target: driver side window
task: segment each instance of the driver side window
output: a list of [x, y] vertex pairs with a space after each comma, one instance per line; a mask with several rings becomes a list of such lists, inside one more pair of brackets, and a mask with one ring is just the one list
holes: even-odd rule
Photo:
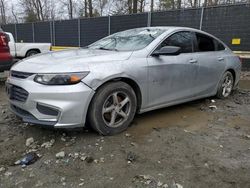
[[193, 36], [191, 32], [187, 31], [183, 31], [175, 33], [166, 39], [158, 46], [156, 50], [158, 50], [162, 48], [162, 47], [169, 46], [176, 46], [181, 48], [181, 53], [192, 53], [193, 51]]

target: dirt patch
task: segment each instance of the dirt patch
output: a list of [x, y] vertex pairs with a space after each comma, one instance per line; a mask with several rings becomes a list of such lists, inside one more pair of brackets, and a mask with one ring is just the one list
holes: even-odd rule
[[[0, 187], [101, 187], [125, 187], [167, 187], [201, 188], [211, 187], [230, 188], [250, 188], [250, 93], [244, 85], [240, 84], [240, 89], [234, 92], [228, 99], [224, 100], [209, 98], [146, 113], [141, 115], [137, 115], [132, 125], [127, 132], [111, 137], [103, 137], [90, 130], [63, 130], [47, 129], [34, 125], [28, 125], [23, 123], [8, 110], [7, 100], [3, 83], [0, 87]], [[17, 160], [22, 158], [29, 151], [35, 151], [40, 157], [35, 163], [24, 168], [13, 165]], [[35, 140], [27, 147], [26, 140], [31, 137]], [[65, 155], [60, 158], [56, 158], [56, 154], [63, 151]]]

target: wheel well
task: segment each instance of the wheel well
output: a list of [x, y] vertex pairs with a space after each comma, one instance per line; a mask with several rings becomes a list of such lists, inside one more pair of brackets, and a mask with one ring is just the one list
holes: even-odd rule
[[31, 51], [35, 51], [39, 53], [40, 53], [42, 52], [38, 49], [31, 49], [27, 51], [25, 55], [26, 58], [27, 56], [27, 54]]
[[137, 112], [140, 109], [142, 101], [142, 96], [141, 91], [137, 83], [133, 80], [129, 78], [119, 77], [120, 78], [115, 78], [107, 81], [98, 87], [97, 89], [99, 89], [99, 88], [107, 83], [112, 82], [121, 81], [126, 83], [131, 86], [134, 91], [136, 95], [137, 101]]

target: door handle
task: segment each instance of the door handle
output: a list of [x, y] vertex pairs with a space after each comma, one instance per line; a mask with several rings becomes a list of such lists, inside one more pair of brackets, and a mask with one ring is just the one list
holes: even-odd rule
[[198, 62], [197, 61], [196, 59], [192, 59], [188, 61], [190, 62], [189, 63], [193, 64]]
[[218, 57], [219, 62], [220, 61], [223, 61], [225, 59], [222, 57]]

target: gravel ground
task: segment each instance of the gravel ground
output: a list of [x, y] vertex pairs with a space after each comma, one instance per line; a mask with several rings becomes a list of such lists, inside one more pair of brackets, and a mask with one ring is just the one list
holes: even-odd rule
[[[137, 115], [131, 127], [124, 133], [110, 137], [103, 137], [90, 130], [85, 129], [63, 130], [48, 129], [34, 125], [30, 125], [23, 123], [8, 110], [7, 98], [4, 91], [4, 85], [0, 84], [0, 186], [5, 188], [12, 187], [86, 187], [129, 188], [139, 187], [200, 188], [212, 187], [225, 188], [250, 188], [250, 90], [249, 83], [250, 73], [244, 72], [241, 80], [240, 89], [236, 90], [227, 100], [221, 100], [212, 98], [200, 100], [143, 114]], [[32, 151], [40, 156], [33, 164], [27, 166], [15, 165], [16, 161], [23, 158], [26, 153]]]

